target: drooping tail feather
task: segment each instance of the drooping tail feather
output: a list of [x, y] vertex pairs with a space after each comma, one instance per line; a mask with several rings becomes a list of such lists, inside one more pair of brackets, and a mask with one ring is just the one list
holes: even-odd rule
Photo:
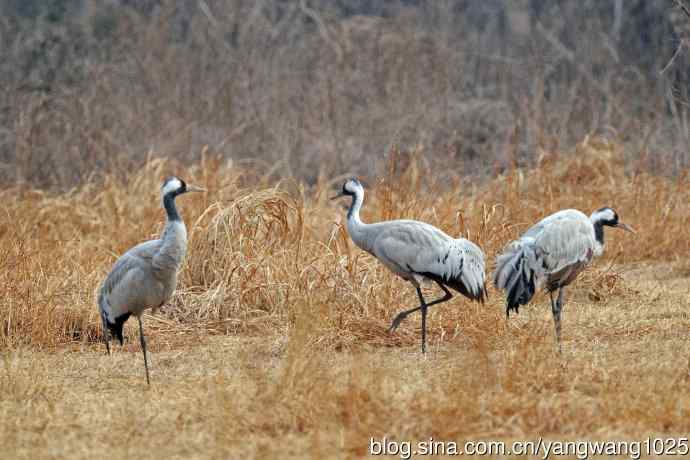
[[543, 276], [543, 268], [538, 251], [530, 242], [518, 241], [510, 245], [497, 259], [497, 266], [494, 276], [494, 283], [497, 288], [505, 290], [507, 294], [506, 299], [506, 314], [509, 318], [511, 309], [518, 314], [520, 305], [526, 305], [532, 299]]
[[430, 272], [415, 272], [431, 280], [433, 280], [458, 292], [469, 299], [479, 301], [480, 303], [484, 303], [487, 297], [485, 285], [481, 284], [474, 289], [465, 284], [464, 280], [460, 276], [458, 277], [449, 279]]
[[107, 312], [109, 311], [109, 307], [105, 298], [100, 294], [98, 299], [99, 307], [99, 311], [102, 319], [104, 339], [107, 345], [106, 329], [119, 341], [122, 346], [123, 342], [123, 325], [132, 314], [128, 312], [116, 318], [114, 322], [109, 322]]
[[483, 304], [486, 298], [486, 292], [485, 287], [482, 283], [474, 289], [468, 286], [461, 278], [448, 280], [442, 279], [441, 282], [447, 286], [455, 290], [471, 300], [475, 300]]

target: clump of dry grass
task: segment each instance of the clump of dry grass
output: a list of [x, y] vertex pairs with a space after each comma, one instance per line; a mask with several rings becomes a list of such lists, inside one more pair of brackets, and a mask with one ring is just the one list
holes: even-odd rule
[[[0, 370], [0, 443], [21, 456], [87, 458], [106, 449], [113, 458], [189, 456], [280, 458], [358, 458], [367, 455], [369, 437], [402, 440], [533, 440], [539, 435], [552, 439], [632, 439], [683, 434], [690, 430], [690, 366], [685, 349], [689, 324], [683, 254], [688, 255], [687, 221], [690, 193], [686, 177], [675, 180], [623, 173], [617, 167], [618, 146], [596, 139], [585, 140], [572, 158], [553, 153], [544, 156], [540, 170], [515, 170], [486, 183], [436, 183], [416, 154], [392, 154], [385, 177], [369, 178], [362, 218], [371, 221], [404, 216], [429, 221], [453, 235], [466, 235], [481, 244], [491, 261], [504, 244], [545, 214], [567, 206], [589, 211], [608, 204], [640, 232], [635, 236], [608, 231], [608, 251], [570, 287], [564, 317], [564, 353], [555, 353], [552, 321], [543, 295], [506, 322], [501, 295], [491, 288], [485, 306], [458, 299], [431, 311], [428, 355], [421, 358], [417, 317], [409, 318], [394, 335], [386, 331], [395, 312], [414, 303], [413, 291], [372, 258], [353, 246], [344, 228], [344, 210], [324, 200], [337, 185], [323, 181], [311, 189], [297, 182], [271, 182], [261, 175], [208, 158], [194, 168], [181, 170], [169, 162], [152, 162], [125, 182], [110, 178], [58, 196], [27, 190], [5, 190], [7, 206], [0, 220], [0, 249], [4, 270], [0, 271], [2, 366]], [[158, 234], [163, 222], [158, 193], [160, 179], [171, 172], [210, 189], [208, 194], [182, 197], [178, 200], [189, 229], [190, 246], [176, 295], [161, 313], [145, 318], [151, 334], [153, 385], [145, 392], [137, 341], [130, 337], [125, 347], [104, 358], [94, 298], [96, 288], [115, 257], [135, 243]]]
[[[414, 301], [407, 286], [352, 244], [343, 226], [344, 211], [324, 199], [335, 185], [325, 182], [311, 188], [292, 182], [269, 183], [266, 178], [207, 157], [201, 164], [178, 173], [190, 181], [208, 187], [209, 194], [179, 198], [179, 204], [189, 228], [190, 246], [177, 293], [153, 328], [221, 332], [263, 333], [287, 330], [307, 305], [322, 318], [317, 340], [324, 346], [349, 347], [364, 344], [391, 346], [411, 343], [417, 338], [409, 323], [392, 337], [385, 332], [393, 313]], [[414, 218], [432, 223], [452, 235], [462, 235], [477, 241], [489, 257], [489, 265], [504, 245], [544, 215], [570, 206], [588, 212], [607, 204], [617, 209], [622, 219], [638, 229], [637, 237], [608, 232], [606, 256], [577, 283], [594, 299], [625, 295], [624, 283], [615, 269], [617, 264], [649, 260], [677, 261], [689, 253], [690, 193], [686, 176], [673, 179], [623, 173], [620, 147], [602, 139], [586, 139], [578, 146], [574, 155], [544, 154], [539, 170], [515, 170], [486, 183], [476, 184], [458, 180], [453, 184], [440, 184], [416, 159], [423, 151], [406, 157], [394, 151], [390, 156], [387, 176], [369, 182], [362, 217], [370, 221], [392, 218]], [[93, 342], [100, 335], [93, 295], [116, 256], [138, 242], [158, 235], [164, 222], [158, 196], [159, 180], [178, 167], [157, 159], [123, 182], [109, 176], [101, 185], [93, 183], [64, 194], [51, 195], [38, 191], [20, 189], [4, 190], [6, 207], [0, 219], [2, 264], [0, 291], [4, 304], [0, 339], [4, 347], [24, 343], [48, 347], [67, 342]], [[432, 336], [454, 337], [451, 324], [484, 328], [496, 320], [501, 298], [491, 291], [491, 301], [483, 310], [463, 302], [463, 308], [440, 308]]]

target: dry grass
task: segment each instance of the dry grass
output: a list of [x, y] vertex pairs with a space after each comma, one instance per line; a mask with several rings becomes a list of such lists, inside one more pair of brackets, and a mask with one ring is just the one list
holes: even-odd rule
[[[400, 439], [517, 439], [542, 435], [557, 439], [592, 438], [639, 438], [648, 434], [678, 434], [690, 432], [690, 365], [688, 346], [690, 185], [687, 177], [671, 179], [621, 172], [622, 154], [618, 146], [599, 139], [585, 139], [574, 154], [544, 153], [538, 170], [515, 170], [488, 183], [437, 183], [413, 156], [391, 155], [387, 177], [369, 178], [362, 218], [371, 221], [394, 217], [418, 218], [479, 242], [491, 259], [504, 244], [546, 213], [568, 206], [588, 211], [609, 204], [640, 233], [635, 237], [609, 230], [607, 254], [570, 289], [564, 320], [564, 355], [555, 354], [552, 323], [543, 295], [506, 324], [501, 296], [491, 289], [489, 302], [483, 307], [458, 298], [430, 313], [430, 354], [419, 355], [419, 320], [413, 316], [393, 336], [385, 332], [395, 312], [414, 303], [413, 290], [351, 244], [342, 225], [344, 212], [326, 199], [340, 181], [321, 181], [311, 190], [296, 182], [271, 183], [259, 175], [210, 159], [184, 171], [169, 163], [154, 160], [124, 183], [112, 178], [58, 196], [25, 189], [4, 190], [0, 227], [1, 295], [0, 443], [18, 458], [90, 458], [98, 451], [111, 457], [324, 458], [365, 456], [369, 437], [386, 435]], [[109, 358], [104, 355], [93, 293], [116, 256], [132, 245], [158, 233], [163, 222], [158, 200], [159, 180], [172, 171], [211, 190], [208, 194], [178, 200], [190, 232], [190, 250], [176, 295], [161, 314], [146, 317], [152, 354], [152, 388], [145, 387], [135, 325], [127, 325], [127, 345]]]

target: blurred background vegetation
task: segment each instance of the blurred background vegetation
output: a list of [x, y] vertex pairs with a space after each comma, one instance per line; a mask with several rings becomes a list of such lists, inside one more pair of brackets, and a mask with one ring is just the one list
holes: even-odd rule
[[275, 176], [294, 176], [312, 183], [323, 177], [348, 173], [372, 173], [394, 147], [416, 154], [441, 176], [461, 174], [482, 177], [516, 166], [532, 166], [551, 151], [567, 150], [589, 133], [607, 137], [624, 146], [627, 168], [676, 175], [690, 165], [688, 122], [688, 22], [675, 0], [376, 0], [3, 0], [0, 4], [0, 183], [64, 189], [113, 171], [126, 174], [152, 156], [166, 156], [184, 164], [198, 161], [203, 152], [255, 166]]

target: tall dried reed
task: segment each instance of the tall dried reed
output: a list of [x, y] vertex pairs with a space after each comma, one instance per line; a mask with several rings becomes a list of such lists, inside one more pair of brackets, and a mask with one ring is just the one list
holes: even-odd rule
[[[313, 323], [311, 340], [320, 347], [356, 347], [363, 344], [391, 346], [416, 340], [411, 324], [392, 336], [385, 331], [395, 311], [414, 302], [411, 289], [351, 243], [344, 227], [344, 208], [325, 199], [340, 184], [324, 181], [312, 187], [293, 181], [272, 182], [259, 174], [213, 159], [206, 159], [197, 166], [183, 169], [168, 161], [154, 160], [124, 181], [110, 177], [58, 195], [18, 188], [3, 191], [5, 207], [0, 217], [1, 244], [0, 296], [2, 303], [0, 342], [4, 348], [21, 343], [43, 346], [97, 340], [100, 334], [94, 298], [99, 283], [117, 256], [136, 243], [158, 236], [164, 219], [159, 200], [159, 179], [172, 172], [210, 189], [206, 195], [180, 197], [179, 204], [189, 229], [190, 247], [175, 296], [150, 325], [153, 330], [257, 334], [289, 330], [305, 318]], [[416, 154], [391, 153], [385, 177], [368, 177], [363, 217], [366, 222], [392, 218], [416, 218], [433, 224], [450, 234], [467, 236], [482, 246], [490, 262], [503, 245], [541, 217], [562, 208], [573, 207], [588, 212], [607, 204], [617, 209], [622, 219], [638, 230], [636, 237], [610, 232], [606, 254], [577, 285], [594, 298], [623, 290], [615, 266], [643, 261], [678, 262], [690, 253], [687, 229], [690, 224], [690, 189], [687, 175], [672, 179], [623, 171], [620, 146], [601, 139], [586, 139], [569, 156], [558, 152], [545, 153], [538, 168], [531, 170], [516, 169], [487, 182], [475, 183], [459, 180], [441, 184]], [[434, 328], [432, 334], [452, 334], [457, 320], [468, 327], [464, 338], [476, 341], [501, 313], [499, 294], [490, 290], [490, 302], [483, 309], [465, 302], [462, 308], [441, 307], [442, 328]]]

